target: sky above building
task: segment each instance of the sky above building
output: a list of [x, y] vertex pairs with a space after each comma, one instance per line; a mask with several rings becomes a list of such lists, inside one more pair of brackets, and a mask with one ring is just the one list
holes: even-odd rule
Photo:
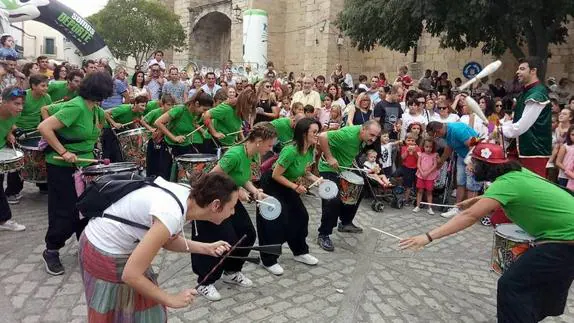
[[80, 16], [85, 17], [89, 16], [97, 12], [102, 9], [106, 4], [109, 0], [57, 0], [64, 4], [77, 12]]

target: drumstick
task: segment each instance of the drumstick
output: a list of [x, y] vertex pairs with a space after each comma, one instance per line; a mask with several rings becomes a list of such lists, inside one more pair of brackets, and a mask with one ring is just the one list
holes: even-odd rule
[[323, 179], [323, 177], [321, 177], [318, 179], [309, 186], [308, 187], [307, 189], [310, 189], [320, 183]]
[[269, 206], [275, 208], [275, 205], [267, 202], [265, 202], [261, 200], [256, 200], [256, 202], [261, 204]]
[[339, 166], [339, 168], [343, 169], [352, 170], [364, 172], [368, 172], [368, 171], [363, 169], [357, 168], [347, 167]]
[[239, 130], [241, 131], [232, 132], [232, 133], [225, 134], [225, 137], [239, 134], [243, 132], [243, 130]]
[[201, 126], [197, 128], [188, 134], [184, 136], [186, 137], [186, 138], [190, 136], [196, 132], [204, 127], [204, 125]]
[[244, 239], [248, 236], [244, 234], [231, 248], [220, 260], [211, 270], [194, 288], [195, 289], [199, 288], [212, 274], [216, 271], [231, 254], [235, 249], [238, 246], [242, 243]]
[[420, 202], [420, 204], [432, 206], [444, 207], [453, 208], [457, 206], [455, 205], [439, 204], [424, 202]]
[[[82, 162], [101, 163], [101, 164], [108, 165], [111, 163], [110, 159], [93, 159], [81, 158], [77, 158], [77, 160], [75, 161]], [[54, 159], [59, 160], [65, 161], [65, 159], [63, 157], [59, 156], [55, 156]]]
[[403, 240], [402, 238], [387, 232], [381, 230], [373, 227], [371, 227], [371, 229], [378, 232], [394, 238], [399, 240]]

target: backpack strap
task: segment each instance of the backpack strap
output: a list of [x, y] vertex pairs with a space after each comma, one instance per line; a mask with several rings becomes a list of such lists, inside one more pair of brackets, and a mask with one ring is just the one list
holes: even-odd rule
[[152, 181], [146, 181], [146, 184], [160, 189], [172, 196], [178, 204], [180, 208], [181, 213], [185, 216], [184, 212], [184, 208], [182, 204], [175, 194], [169, 190], [165, 188], [160, 186], [154, 182]]

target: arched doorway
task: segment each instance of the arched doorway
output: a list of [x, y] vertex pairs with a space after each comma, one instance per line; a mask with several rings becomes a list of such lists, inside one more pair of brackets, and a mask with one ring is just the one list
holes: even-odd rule
[[210, 12], [198, 20], [194, 26], [191, 34], [190, 53], [191, 60], [196, 62], [200, 66], [212, 67], [215, 68], [220, 67], [229, 59], [230, 55], [231, 27], [231, 21], [229, 17], [222, 13], [218, 12]]

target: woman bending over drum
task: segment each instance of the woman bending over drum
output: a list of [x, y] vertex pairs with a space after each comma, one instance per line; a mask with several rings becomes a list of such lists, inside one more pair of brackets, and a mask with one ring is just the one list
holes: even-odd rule
[[0, 106], [0, 231], [4, 230], [11, 231], [21, 231], [25, 230], [25, 226], [11, 220], [12, 215], [6, 194], [3, 187], [5, 172], [15, 171], [12, 169], [5, 169], [2, 167], [5, 160], [10, 159], [17, 158], [16, 149], [7, 148], [7, 144], [16, 145], [16, 139], [12, 132], [16, 128], [15, 124], [19, 115], [23, 109], [23, 105], [26, 92], [19, 88], [13, 87], [7, 87], [2, 93], [2, 103]]
[[134, 104], [122, 104], [110, 110], [105, 111], [105, 118], [107, 122], [104, 128], [101, 140], [103, 153], [103, 158], [109, 158], [113, 162], [119, 162], [123, 161], [122, 152], [116, 134], [113, 129], [119, 130], [128, 126], [133, 129], [132, 123], [139, 127], [139, 121], [146, 107], [148, 100], [147, 96], [139, 96], [135, 98]]
[[[311, 173], [311, 168], [314, 161], [314, 147], [317, 143], [320, 126], [319, 122], [310, 118], [304, 118], [297, 122], [294, 132], [294, 144], [289, 145], [282, 149], [278, 159], [272, 171], [266, 172], [262, 177], [261, 184], [265, 193], [278, 199], [282, 205], [280, 217], [272, 221], [265, 220], [257, 211], [257, 229], [260, 245], [279, 244], [287, 242], [294, 255], [294, 260], [309, 265], [316, 265], [319, 261], [309, 253], [309, 248], [306, 242], [306, 238], [308, 234], [308, 227], [309, 215], [299, 195], [307, 192], [306, 186], [302, 185], [301, 180], [306, 178], [315, 183], [319, 178]], [[283, 275], [283, 269], [277, 262], [278, 256], [270, 254], [262, 253], [261, 258], [264, 268], [274, 275]]]
[[146, 114], [141, 121], [141, 125], [149, 131], [151, 132], [151, 136], [148, 141], [146, 153], [146, 176], [159, 176], [161, 173], [161, 164], [162, 154], [168, 154], [163, 137], [163, 133], [155, 127], [155, 121], [162, 115], [170, 110], [175, 103], [175, 99], [169, 94], [163, 94], [159, 102], [159, 107]]
[[[50, 146], [46, 151], [48, 195], [48, 228], [45, 239], [46, 243], [46, 249], [43, 253], [43, 258], [48, 274], [59, 275], [65, 273], [59, 257], [59, 249], [63, 247], [68, 239], [75, 233], [78, 239], [87, 222], [80, 219], [76, 206], [77, 196], [73, 174], [78, 166], [82, 167], [91, 164], [87, 162], [79, 162], [78, 158], [94, 159], [93, 151], [104, 124], [104, 112], [99, 106], [100, 102], [111, 95], [113, 91], [113, 82], [110, 75], [102, 71], [89, 74], [80, 84], [79, 96], [62, 104], [62, 108], [44, 121], [38, 127], [39, 131]], [[54, 159], [58, 156], [64, 160]]]
[[[224, 155], [212, 171], [228, 174], [237, 185], [242, 187], [239, 192], [239, 200], [235, 206], [235, 214], [219, 226], [205, 221], [198, 221], [192, 237], [194, 241], [209, 242], [223, 240], [233, 244], [241, 237], [246, 234], [246, 238], [240, 246], [253, 246], [256, 238], [256, 232], [248, 213], [242, 203], [252, 199], [261, 200], [267, 197], [262, 191], [257, 189], [251, 181], [252, 167], [256, 165], [255, 161], [258, 156], [265, 153], [271, 149], [276, 138], [275, 129], [267, 122], [263, 122], [254, 127], [244, 143], [230, 148]], [[243, 275], [241, 271], [245, 261], [240, 259], [232, 259], [228, 258], [219, 270], [215, 272], [197, 289], [198, 293], [213, 301], [221, 300], [221, 296], [213, 284], [222, 276], [224, 282], [245, 287], [252, 287], [252, 281]], [[218, 261], [218, 258], [200, 255], [192, 255], [192, 269], [198, 276], [198, 282], [201, 282]], [[232, 252], [232, 256], [244, 257], [249, 254], [249, 249]]]
[[200, 89], [195, 94], [185, 105], [177, 105], [157, 119], [154, 124], [164, 135], [164, 139], [170, 148], [172, 155], [167, 155], [162, 159], [160, 169], [160, 175], [167, 179], [176, 180], [172, 173], [172, 169], [176, 157], [186, 154], [197, 153], [203, 151], [204, 141], [208, 135], [207, 131], [203, 125], [202, 114], [213, 106], [213, 100], [210, 95]]
[[161, 249], [182, 253], [195, 253], [218, 257], [230, 249], [228, 242], [220, 241], [208, 244], [185, 239], [183, 235], [183, 225], [193, 220], [204, 221], [218, 225], [233, 213], [238, 197], [238, 187], [229, 177], [222, 174], [208, 174], [194, 184], [192, 190], [182, 185], [168, 182], [161, 178], [157, 178], [154, 183], [160, 187], [147, 186], [134, 191], [112, 204], [105, 212], [125, 220], [150, 227], [147, 230], [119, 222], [109, 218], [95, 218], [89, 222], [80, 239], [79, 257], [88, 310], [88, 322], [131, 322], [148, 323], [167, 322], [166, 307], [181, 308], [188, 306], [194, 300], [195, 290], [187, 289], [175, 294], [168, 293], [159, 287], [151, 266], [152, 261]]

